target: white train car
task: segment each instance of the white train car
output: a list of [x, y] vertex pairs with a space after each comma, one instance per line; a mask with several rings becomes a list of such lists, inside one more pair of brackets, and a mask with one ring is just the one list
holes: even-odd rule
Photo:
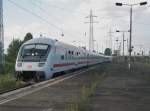
[[18, 78], [23, 80], [24, 81], [28, 81], [32, 79], [36, 80], [37, 81], [45, 80], [51, 78], [54, 74], [62, 72], [73, 69], [76, 69], [92, 65], [109, 61], [108, 57], [106, 57], [103, 55], [92, 52], [90, 52], [82, 48], [76, 47], [71, 45], [65, 44], [56, 40], [53, 40], [49, 38], [36, 38], [31, 40], [30, 40], [23, 44], [20, 49], [17, 57], [16, 64], [15, 68], [16, 72]]

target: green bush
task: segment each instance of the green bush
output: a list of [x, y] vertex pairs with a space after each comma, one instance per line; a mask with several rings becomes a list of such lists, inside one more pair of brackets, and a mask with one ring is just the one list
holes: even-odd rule
[[9, 74], [4, 74], [6, 75], [0, 75], [0, 91], [2, 91], [10, 89], [17, 86], [18, 82], [17, 84], [15, 77], [13, 75]]
[[7, 74], [9, 73], [14, 74], [15, 72], [15, 64], [13, 63], [6, 62], [4, 66], [4, 73]]
[[13, 63], [5, 62], [5, 64], [0, 66], [0, 75], [5, 74], [14, 74], [15, 72], [15, 63]]
[[4, 67], [1, 63], [0, 66], [0, 74], [4, 74]]
[[2, 91], [6, 91], [12, 89], [21, 87], [26, 86], [24, 85], [26, 84], [21, 81], [16, 81], [16, 79], [13, 75], [9, 74], [3, 74], [5, 75], [0, 75], [0, 93]]

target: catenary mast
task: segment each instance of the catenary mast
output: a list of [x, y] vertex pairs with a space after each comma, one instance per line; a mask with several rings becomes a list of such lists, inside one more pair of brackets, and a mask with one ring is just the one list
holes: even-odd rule
[[94, 49], [94, 36], [93, 23], [99, 23], [94, 21], [94, 17], [98, 17], [96, 16], [94, 16], [92, 10], [90, 10], [90, 15], [87, 17], [85, 18], [90, 18], [90, 21], [88, 22], [84, 22], [86, 23], [90, 23], [90, 27], [89, 36], [89, 51], [93, 51]]
[[0, 0], [0, 64], [1, 66], [4, 62], [4, 34], [3, 21], [3, 0]]

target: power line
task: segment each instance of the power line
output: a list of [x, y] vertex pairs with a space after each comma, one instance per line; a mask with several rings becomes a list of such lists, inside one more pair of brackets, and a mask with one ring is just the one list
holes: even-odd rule
[[[35, 1], [34, 3], [33, 0], [32, 0], [30, 1], [32, 5], [36, 7], [43, 13], [45, 14], [43, 15], [48, 15], [46, 16], [52, 18], [49, 16], [49, 12], [45, 9], [43, 7], [42, 8], [40, 4], [42, 3], [38, 4], [36, 4], [40, 2]], [[60, 22], [61, 20], [55, 17], [55, 19], [58, 23], [59, 21], [59, 24], [63, 24]], [[61, 26], [61, 32], [62, 30], [61, 37], [63, 35], [64, 37], [63, 28]], [[63, 17], [58, 17], [61, 18]]]
[[[28, 13], [29, 13], [34, 16], [43, 21], [52, 27], [53, 27], [58, 30], [61, 31], [62, 31], [62, 28], [59, 27], [54, 24], [51, 23], [47, 20], [43, 18], [37, 14], [32, 11], [21, 6], [15, 2], [11, 0], [8, 0], [8, 1], [17, 7]], [[75, 36], [69, 32], [70, 31], [67, 31], [65, 32], [72, 36]], [[77, 32], [76, 34], [78, 34]]]
[[61, 28], [51, 23], [37, 14], [32, 11], [25, 8], [21, 6], [15, 2], [11, 0], [8, 0], [8, 1], [17, 7], [25, 11], [26, 12], [27, 12], [38, 18], [46, 23], [47, 23], [51, 26], [58, 30], [61, 30]]
[[[80, 11], [81, 12], [77, 11], [74, 11], [69, 9], [63, 8], [65, 7], [60, 7], [56, 5], [52, 4], [48, 4], [48, 5], [43, 3], [42, 1], [37, 0], [34, 2], [39, 2], [37, 3], [42, 4], [53, 7], [54, 8], [58, 9], [62, 11], [66, 12], [70, 14], [71, 13], [78, 15], [87, 15], [87, 13], [84, 13]], [[73, 13], [74, 12], [76, 13]]]
[[[31, 0], [30, 3], [31, 4], [35, 7], [37, 7], [42, 13], [48, 17], [52, 18], [48, 15], [51, 14], [45, 9], [39, 5], [38, 5], [34, 2]], [[55, 17], [55, 20], [58, 22], [60, 23], [58, 24], [62, 24], [59, 22], [61, 20]]]
[[[47, 15], [48, 15], [47, 10], [46, 10], [39, 5], [41, 4], [45, 4], [41, 2], [43, 1], [36, 0], [35, 2], [39, 4], [38, 5], [33, 2], [31, 3], [35, 6], [38, 7], [39, 11], [40, 10]], [[70, 10], [68, 10], [64, 8], [56, 6], [57, 5], [48, 4], [55, 8], [62, 10], [60, 11], [64, 11], [67, 12], [65, 11], [69, 12], [73, 12]], [[119, 15], [114, 16], [113, 14], [113, 18], [109, 18], [112, 16], [108, 16], [100, 18], [101, 19], [113, 19], [115, 16], [115, 20], [117, 18], [122, 18], [126, 16], [119, 16], [121, 15], [117, 16]], [[61, 20], [56, 20], [59, 21]], [[79, 14], [79, 13], [78, 12], [78, 14]], [[82, 13], [82, 15], [83, 15], [83, 14]]]
[[[35, 6], [38, 7], [39, 11], [40, 10], [47, 15], [48, 15], [48, 11], [41, 7], [40, 4], [42, 4], [42, 1], [38, 1], [38, 0], [34, 2], [31, 3]], [[77, 34], [81, 36], [82, 35], [81, 32], [74, 31], [76, 35], [77, 35]], [[51, 3], [50, 6], [52, 6], [56, 8], [60, 9], [64, 9], [66, 8], [61, 8], [56, 6], [55, 5], [53, 6]], [[57, 18], [57, 22], [59, 22], [61, 20]], [[35, 2], [39, 3], [39, 5], [35, 4]], [[69, 12], [70, 11], [72, 14], [72, 11], [71, 10], [67, 10]], [[59, 18], [63, 19], [62, 18], [62, 17], [59, 16]], [[63, 11], [65, 10], [60, 10]], [[60, 24], [62, 24], [61, 22]], [[83, 14], [82, 13], [82, 15], [83, 15]], [[56, 18], [56, 17], [55, 16], [55, 18]], [[63, 28], [62, 29], [63, 31]], [[69, 13], [69, 14], [70, 14], [70, 13]]]

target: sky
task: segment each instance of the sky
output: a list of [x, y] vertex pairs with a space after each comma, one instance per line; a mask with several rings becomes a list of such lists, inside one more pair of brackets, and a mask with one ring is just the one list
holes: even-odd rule
[[[85, 17], [89, 16], [91, 10], [93, 11], [93, 15], [95, 15], [94, 21], [99, 22], [94, 24], [94, 30], [95, 50], [103, 51], [107, 47], [117, 48], [122, 40], [122, 33], [116, 33], [116, 30], [129, 31], [129, 17], [130, 7], [126, 6], [119, 7], [114, 5], [116, 2], [120, 2], [130, 4], [143, 2], [146, 0], [3, 0], [4, 8], [4, 17], [5, 51], [8, 47], [13, 38], [23, 39], [26, 33], [30, 32], [33, 34], [34, 38], [38, 38], [42, 34], [43, 37], [48, 37], [54, 39], [77, 46], [88, 46], [89, 40], [89, 24], [84, 23], [89, 21], [89, 19]], [[150, 9], [150, 0], [147, 0], [148, 4], [144, 6], [140, 6], [138, 5], [133, 7], [133, 39], [134, 51], [139, 52], [143, 49], [147, 55], [150, 50]], [[125, 34], [125, 40], [129, 39], [129, 33], [127, 32]], [[125, 42], [125, 52], [127, 55], [127, 42]], [[118, 46], [116, 41], [117, 37], [119, 40]], [[110, 30], [112, 32], [110, 40]], [[60, 35], [64, 33], [63, 37]]]

